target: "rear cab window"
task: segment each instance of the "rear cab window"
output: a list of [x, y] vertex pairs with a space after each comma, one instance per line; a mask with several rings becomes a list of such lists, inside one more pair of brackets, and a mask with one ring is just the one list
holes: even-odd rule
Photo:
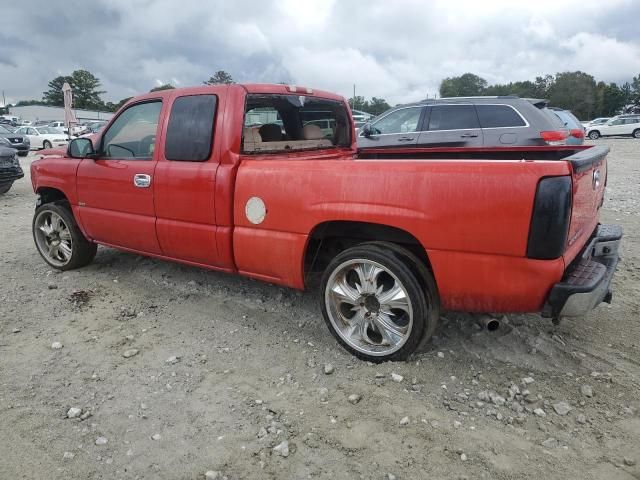
[[269, 153], [347, 147], [351, 146], [351, 128], [348, 110], [342, 102], [302, 95], [256, 94], [247, 95], [243, 131], [243, 140], [242, 149], [243, 153]]

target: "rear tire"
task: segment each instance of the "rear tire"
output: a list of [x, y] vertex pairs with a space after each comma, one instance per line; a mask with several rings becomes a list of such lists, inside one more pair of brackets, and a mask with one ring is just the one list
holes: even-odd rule
[[637, 139], [640, 139], [640, 129], [637, 129], [633, 131], [632, 136]]
[[48, 140], [44, 140], [46, 141], [43, 141], [43, 149], [48, 149], [52, 148], [52, 144]]
[[87, 240], [80, 230], [70, 209], [68, 202], [64, 201], [43, 204], [36, 209], [32, 224], [32, 230], [35, 243], [39, 253], [48, 264], [54, 268], [65, 271], [85, 266], [93, 260], [97, 251], [97, 245]]
[[13, 182], [8, 182], [10, 183], [5, 183], [0, 185], [0, 195], [3, 194], [7, 193], [11, 188], [13, 184]]
[[25, 157], [23, 156], [27, 156], [29, 152], [27, 151], [19, 151], [18, 154], [18, 156]]
[[416, 268], [408, 261], [413, 255], [401, 247], [388, 248], [384, 243], [367, 243], [350, 248], [337, 255], [326, 268], [321, 281], [320, 300], [324, 319], [332, 334], [343, 347], [359, 358], [377, 363], [390, 360], [403, 360], [410, 356], [433, 331], [439, 315], [439, 305], [435, 283], [430, 273], [425, 269], [428, 278], [426, 292]]
[[593, 140], [597, 140], [601, 136], [599, 132], [596, 130], [592, 130], [594, 131], [589, 132], [588, 137]]

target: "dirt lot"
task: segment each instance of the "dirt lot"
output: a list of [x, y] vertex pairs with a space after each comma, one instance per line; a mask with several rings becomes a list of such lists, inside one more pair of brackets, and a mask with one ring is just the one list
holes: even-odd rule
[[[37, 254], [29, 230], [35, 200], [27, 177], [0, 199], [2, 258], [0, 266], [0, 479], [202, 479], [206, 471], [219, 471], [218, 478], [506, 479], [521, 478], [640, 479], [640, 191], [640, 141], [611, 139], [609, 187], [602, 221], [624, 225], [623, 258], [615, 278], [614, 304], [602, 306], [582, 320], [566, 321], [557, 327], [535, 315], [511, 315], [497, 332], [480, 331], [472, 316], [445, 312], [430, 348], [407, 363], [368, 364], [354, 359], [336, 344], [320, 317], [315, 292], [303, 294], [237, 277], [205, 271], [101, 248], [93, 265], [67, 274], [52, 271]], [[79, 418], [66, 418], [71, 407], [81, 409]], [[347, 400], [352, 393], [362, 397], [356, 404]], [[27, 173], [31, 156], [21, 161]], [[326, 363], [334, 367], [332, 374], [325, 374]]]

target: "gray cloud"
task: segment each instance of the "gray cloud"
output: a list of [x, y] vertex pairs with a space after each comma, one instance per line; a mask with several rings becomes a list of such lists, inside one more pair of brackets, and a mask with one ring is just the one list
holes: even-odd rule
[[472, 71], [492, 82], [532, 79], [538, 75], [578, 69], [591, 73], [599, 80], [623, 82], [640, 73], [640, 30], [636, 27], [640, 12], [640, 1], [624, 0], [596, 1], [565, 1], [539, 0], [529, 7], [513, 2], [444, 1], [426, 2], [416, 0], [359, 2], [348, 0], [215, 1], [183, 0], [108, 0], [52, 2], [48, 0], [30, 0], [3, 5], [4, 26], [0, 41], [0, 76], [8, 101], [40, 97], [50, 79], [78, 68], [88, 69], [102, 79], [105, 99], [114, 101], [148, 90], [159, 83], [169, 82], [182, 86], [199, 84], [218, 69], [228, 70], [237, 81], [291, 82], [334, 91], [349, 96], [355, 83], [359, 95], [386, 97], [391, 103], [415, 100], [436, 93], [441, 78]]

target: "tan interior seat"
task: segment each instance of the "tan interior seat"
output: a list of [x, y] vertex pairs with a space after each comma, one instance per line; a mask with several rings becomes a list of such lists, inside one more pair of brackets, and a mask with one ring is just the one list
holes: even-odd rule
[[321, 128], [317, 125], [313, 124], [306, 124], [302, 130], [304, 140], [318, 140], [323, 138], [323, 132]]

